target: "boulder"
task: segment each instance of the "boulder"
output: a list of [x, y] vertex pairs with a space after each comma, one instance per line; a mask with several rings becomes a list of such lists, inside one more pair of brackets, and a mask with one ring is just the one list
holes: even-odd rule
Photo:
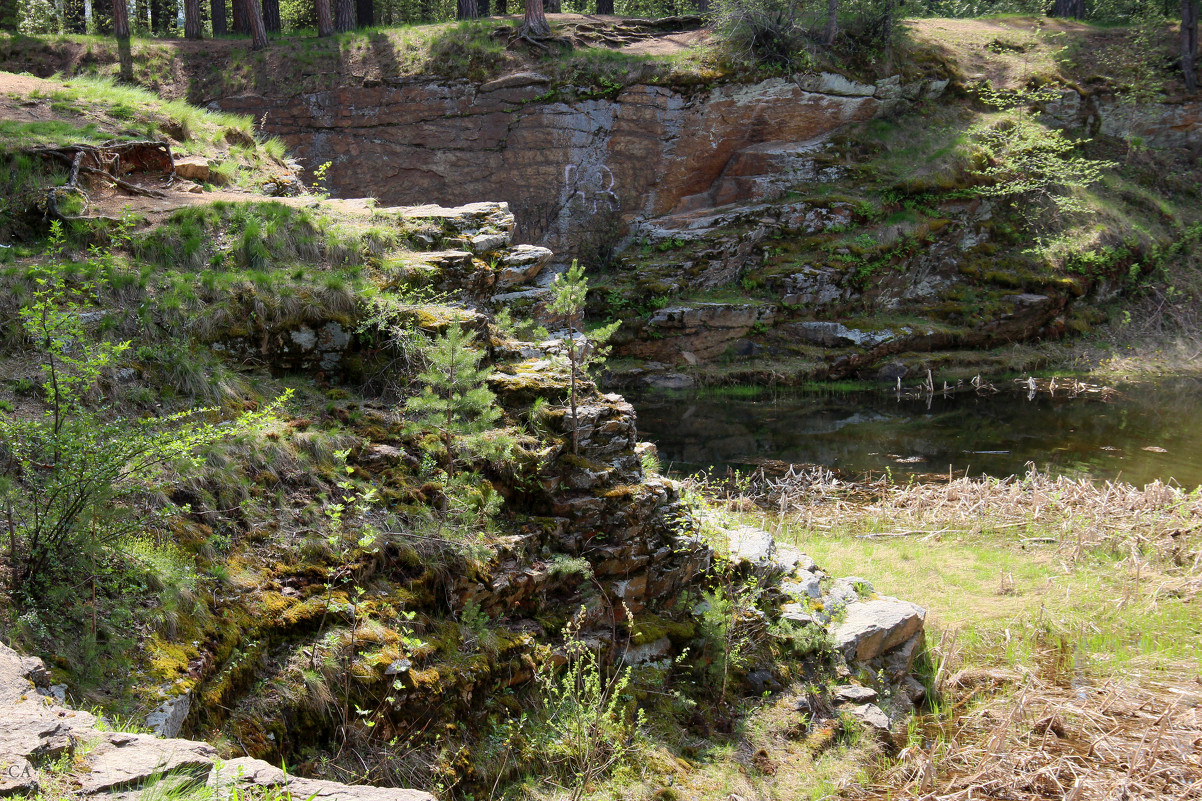
[[831, 699], [834, 704], [866, 704], [875, 702], [878, 698], [878, 692], [872, 688], [856, 685], [843, 685], [838, 687], [832, 692]]
[[866, 662], [904, 643], [922, 631], [926, 613], [924, 609], [912, 603], [889, 597], [882, 597], [874, 600], [849, 603], [846, 608], [846, 616], [833, 633], [835, 644], [849, 662], [854, 661]]
[[206, 159], [195, 155], [176, 159], [174, 163], [176, 177], [198, 182], [208, 182], [210, 178], [210, 162]]
[[881, 708], [873, 704], [866, 703], [848, 708], [846, 712], [870, 729], [880, 733], [887, 733], [891, 727], [890, 720]]
[[161, 737], [172, 738], [177, 736], [180, 732], [191, 708], [191, 695], [188, 691], [165, 701], [153, 712], [146, 719], [146, 725], [157, 735]]
[[80, 790], [86, 795], [106, 794], [119, 789], [140, 785], [151, 779], [170, 774], [186, 774], [201, 778], [208, 774], [218, 755], [216, 749], [205, 743], [175, 739], [162, 739], [152, 735], [117, 732], [105, 732], [97, 746], [89, 753], [88, 771], [79, 776]]
[[776, 549], [775, 541], [771, 533], [764, 530], [750, 526], [739, 526], [728, 530], [728, 543], [731, 560], [735, 562], [745, 561], [754, 565], [772, 562]]

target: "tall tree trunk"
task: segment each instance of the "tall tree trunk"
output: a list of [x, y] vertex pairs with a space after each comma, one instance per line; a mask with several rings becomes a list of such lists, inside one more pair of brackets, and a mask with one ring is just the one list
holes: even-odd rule
[[486, 18], [491, 16], [489, 0], [477, 0], [477, 4], [478, 16], [481, 18]]
[[479, 15], [477, 0], [457, 0], [457, 19], [462, 20], [476, 19]]
[[334, 21], [335, 29], [340, 32], [344, 32], [352, 30], [355, 25], [355, 9], [353, 0], [334, 0]]
[[355, 0], [357, 24], [360, 28], [373, 26], [375, 23], [375, 13], [373, 0]]
[[113, 31], [117, 41], [121, 79], [125, 82], [133, 83], [132, 55], [130, 41], [130, 25], [126, 0], [114, 0], [112, 8], [113, 18]]
[[829, 46], [834, 43], [838, 30], [838, 0], [828, 0], [827, 9], [827, 18], [824, 36], [825, 43]]
[[596, 13], [599, 14], [610, 15], [614, 14], [614, 0], [597, 0], [596, 7]]
[[330, 0], [315, 0], [317, 23], [317, 31], [319, 37], [326, 37], [332, 35], [334, 28], [332, 13], [330, 4]]
[[247, 34], [250, 30], [245, 0], [233, 0], [232, 5], [232, 31], [236, 34]]
[[267, 47], [268, 41], [262, 10], [259, 0], [242, 0], [252, 39], [252, 50], [260, 50]]
[[544, 10], [543, 0], [525, 0], [525, 10], [523, 22], [518, 31], [519, 36], [525, 38], [541, 38], [551, 36], [551, 29]]
[[210, 0], [210, 10], [212, 26], [212, 32], [214, 36], [223, 36], [228, 33], [225, 0]]
[[198, 40], [203, 38], [203, 31], [201, 19], [201, 13], [200, 0], [184, 0], [184, 38]]
[[561, 9], [561, 0], [543, 0], [544, 13], [560, 13]]
[[1198, 53], [1198, 9], [1196, 0], [1181, 0], [1181, 64], [1185, 86], [1188, 91], [1193, 92], [1197, 90], [1196, 62]]
[[277, 33], [281, 31], [281, 17], [279, 0], [262, 0], [262, 10], [264, 25], [267, 31]]

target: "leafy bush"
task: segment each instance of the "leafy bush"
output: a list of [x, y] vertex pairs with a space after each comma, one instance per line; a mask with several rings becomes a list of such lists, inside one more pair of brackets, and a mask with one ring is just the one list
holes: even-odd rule
[[[196, 464], [199, 450], [241, 429], [264, 425], [284, 398], [230, 422], [212, 422], [206, 419], [215, 410], [195, 409], [146, 420], [127, 420], [88, 403], [102, 374], [127, 350], [130, 344], [101, 341], [89, 334], [88, 326], [99, 314], [89, 306], [97, 288], [87, 284], [71, 287], [66, 267], [52, 262], [38, 282], [31, 302], [19, 311], [19, 325], [40, 353], [44, 380], [41, 389], [46, 408], [41, 416], [0, 415], [0, 466], [4, 474], [0, 492], [7, 518], [10, 583], [21, 587], [57, 568], [68, 568], [81, 557], [94, 560], [97, 552], [141, 530], [149, 510], [145, 490], [164, 468], [182, 463]], [[52, 226], [51, 256], [61, 256], [64, 235], [57, 221]]]
[[549, 661], [536, 677], [540, 694], [541, 707], [529, 740], [530, 756], [539, 767], [573, 788], [572, 799], [579, 799], [589, 785], [607, 775], [630, 756], [633, 739], [642, 723], [642, 712], [632, 712], [627, 693], [631, 677], [629, 668], [620, 668], [610, 675], [603, 669], [598, 654], [579, 637], [579, 621], [573, 621], [565, 630], [566, 665], [559, 674]]

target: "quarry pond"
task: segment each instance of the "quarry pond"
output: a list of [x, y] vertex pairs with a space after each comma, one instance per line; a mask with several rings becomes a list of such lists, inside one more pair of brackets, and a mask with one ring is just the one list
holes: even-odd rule
[[1192, 489], [1202, 483], [1202, 411], [1202, 379], [1182, 379], [1114, 386], [1112, 392], [1074, 392], [1064, 379], [1049, 392], [1049, 381], [1042, 379], [1033, 393], [1025, 381], [997, 382], [997, 391], [921, 392], [916, 390], [796, 391], [709, 390], [702, 393], [649, 392], [628, 394], [638, 413], [639, 436], [657, 444], [663, 468], [677, 474], [712, 468], [752, 468], [770, 461], [822, 465], [855, 474], [890, 472], [894, 477], [938, 473], [1003, 476], [1025, 472], [1028, 461], [1053, 474], [1123, 481], [1139, 486], [1158, 479]]

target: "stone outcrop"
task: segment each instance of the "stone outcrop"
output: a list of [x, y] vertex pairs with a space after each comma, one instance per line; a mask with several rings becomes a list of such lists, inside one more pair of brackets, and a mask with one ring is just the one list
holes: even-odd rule
[[[552, 251], [539, 246], [512, 244], [516, 219], [506, 203], [479, 202], [452, 208], [430, 205], [373, 209], [373, 222], [398, 228], [407, 237], [409, 249], [390, 252], [382, 258], [381, 290], [404, 297], [413, 290], [428, 290], [463, 301], [465, 308], [428, 304], [402, 306], [394, 310], [401, 323], [430, 332], [440, 331], [454, 321], [480, 334], [486, 327], [486, 317], [473, 309], [509, 308], [516, 316], [541, 316], [549, 290], [537, 285], [553, 258]], [[349, 360], [361, 349], [360, 322], [373, 311], [349, 296], [338, 302], [314, 302], [300, 307], [301, 314], [254, 314], [254, 298], [233, 298], [232, 303], [247, 302], [253, 307], [244, 314], [229, 315], [229, 326], [212, 326], [207, 336], [214, 350], [279, 370], [296, 370], [335, 375], [346, 373]], [[525, 309], [516, 299], [528, 299]]]
[[588, 236], [611, 237], [630, 220], [772, 195], [781, 172], [811, 170], [816, 181], [824, 176], [807, 158], [819, 142], [846, 124], [867, 120], [912, 99], [939, 94], [947, 82], [923, 80], [903, 86], [896, 79], [861, 85], [834, 74], [806, 76], [797, 81], [777, 77], [752, 84], [727, 84], [704, 90], [681, 91], [654, 85], [630, 85], [605, 98], [548, 88], [548, 77], [524, 71], [479, 85], [465, 81], [384, 79], [373, 86], [350, 86], [285, 96], [244, 95], [217, 100], [216, 107], [265, 119], [264, 133], [281, 137], [309, 166], [332, 162], [325, 181], [336, 194], [371, 194], [387, 205], [432, 201], [450, 207], [485, 196], [509, 202], [517, 217], [517, 239], [549, 246], [565, 258]]
[[360, 787], [288, 776], [278, 768], [257, 760], [241, 759], [223, 763], [217, 759], [217, 751], [207, 743], [104, 730], [95, 716], [63, 706], [46, 690], [48, 675], [40, 660], [21, 656], [0, 642], [0, 796], [33, 796], [39, 792], [39, 765], [66, 755], [77, 757], [71, 776], [82, 798], [112, 798], [116, 792], [126, 801], [136, 801], [145, 789], [150, 797], [161, 797], [151, 788], [158, 780], [209, 783], [223, 799], [234, 789], [265, 788], [287, 788], [294, 797], [339, 801], [435, 801], [431, 794], [415, 790]]

